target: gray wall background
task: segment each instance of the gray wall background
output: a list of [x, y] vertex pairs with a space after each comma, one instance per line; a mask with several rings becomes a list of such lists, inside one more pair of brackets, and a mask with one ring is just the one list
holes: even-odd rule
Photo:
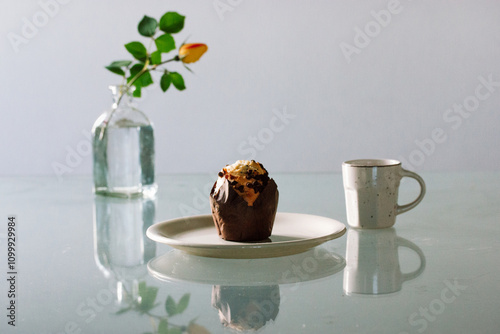
[[[0, 175], [50, 175], [62, 179], [68, 175], [91, 174], [92, 160], [88, 136], [94, 120], [112, 104], [107, 85], [118, 83], [118, 77], [103, 68], [112, 61], [130, 58], [123, 45], [134, 40], [143, 40], [136, 30], [137, 24], [144, 14], [158, 18], [166, 11], [177, 11], [187, 16], [185, 29], [175, 37], [178, 44], [188, 37], [190, 42], [205, 42], [210, 48], [200, 62], [193, 64], [194, 76], [177, 64], [170, 69], [183, 73], [188, 90], [181, 92], [170, 90], [164, 95], [156, 86], [147, 90], [138, 106], [154, 121], [156, 131], [157, 173], [212, 172], [237, 159], [256, 158], [272, 172], [307, 172], [340, 171], [341, 161], [363, 157], [386, 157], [400, 159], [410, 170], [500, 170], [500, 156], [498, 152], [500, 116], [500, 1], [409, 1], [265, 1], [261, 0], [157, 1], [24, 0], [2, 2], [4, 9], [0, 13], [0, 85], [2, 130]], [[54, 172], [54, 165], [66, 167], [64, 174]]]

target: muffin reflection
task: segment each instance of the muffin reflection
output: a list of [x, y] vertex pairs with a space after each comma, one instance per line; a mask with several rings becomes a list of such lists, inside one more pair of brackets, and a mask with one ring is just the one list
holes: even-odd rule
[[239, 331], [257, 330], [263, 327], [269, 322], [275, 320], [279, 312], [280, 298], [279, 284], [266, 286], [225, 286], [215, 285], [212, 289], [212, 306], [218, 310], [219, 318], [223, 325], [234, 330]]

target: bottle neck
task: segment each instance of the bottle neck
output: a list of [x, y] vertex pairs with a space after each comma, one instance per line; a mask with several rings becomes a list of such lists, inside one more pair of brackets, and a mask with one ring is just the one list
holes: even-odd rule
[[110, 89], [112, 93], [113, 107], [115, 109], [119, 107], [117, 106], [128, 106], [133, 107], [134, 105], [134, 101], [133, 96], [132, 94], [135, 88], [135, 87], [128, 88], [126, 85], [112, 85], [114, 86], [109, 86], [109, 90]]
[[146, 115], [136, 107], [135, 100], [132, 94], [135, 88], [135, 87], [127, 89], [126, 85], [109, 86], [112, 93], [113, 101], [112, 109], [107, 112], [107, 119], [106, 123], [112, 126], [118, 126], [123, 127], [123, 124], [150, 125], [151, 123]]

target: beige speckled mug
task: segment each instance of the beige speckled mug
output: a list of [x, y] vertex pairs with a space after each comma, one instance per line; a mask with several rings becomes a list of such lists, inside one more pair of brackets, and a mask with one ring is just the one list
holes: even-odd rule
[[[420, 203], [424, 196], [426, 188], [424, 181], [420, 176], [413, 172], [403, 169], [400, 162], [396, 160], [384, 159], [361, 159], [355, 160], [345, 161], [342, 166], [343, 181], [345, 192], [347, 215], [348, 224], [352, 227], [357, 228], [385, 228], [393, 226], [396, 220], [396, 216], [413, 208]], [[420, 193], [414, 201], [405, 205], [398, 205], [398, 192], [400, 181], [403, 177], [411, 177], [418, 181], [421, 188]]]

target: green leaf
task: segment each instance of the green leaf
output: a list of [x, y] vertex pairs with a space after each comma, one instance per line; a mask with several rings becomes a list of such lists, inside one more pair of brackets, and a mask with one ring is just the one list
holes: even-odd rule
[[119, 61], [114, 61], [109, 65], [105, 67], [105, 68], [114, 73], [120, 75], [125, 76], [125, 71], [121, 68], [123, 67], [127, 67], [133, 62], [126, 60], [123, 60]]
[[179, 328], [171, 328], [170, 330], [169, 328], [168, 334], [182, 334], [182, 330]]
[[146, 48], [142, 43], [134, 41], [129, 43], [125, 45], [125, 47], [129, 53], [131, 53], [133, 57], [139, 60], [144, 60], [147, 56], [147, 52]]
[[181, 91], [185, 89], [186, 88], [185, 85], [183, 78], [179, 73], [175, 72], [169, 72], [170, 78], [173, 84], [177, 89]]
[[160, 80], [160, 86], [163, 92], [166, 92], [170, 86], [171, 84], [171, 79], [168, 73], [169, 72], [165, 72], [162, 76]]
[[158, 328], [158, 333], [161, 334], [169, 334], [168, 323], [167, 319], [161, 319]]
[[[133, 85], [138, 88], [142, 87], [146, 87], [153, 83], [153, 81], [150, 73], [149, 70], [147, 70], [134, 81]], [[144, 66], [145, 65], [141, 63], [137, 63], [130, 68], [130, 76], [131, 77], [127, 78], [127, 82], [129, 82], [143, 70]]]
[[177, 305], [177, 313], [181, 313], [184, 312], [187, 307], [189, 303], [190, 298], [190, 294], [188, 293], [182, 296]]
[[142, 281], [140, 282], [139, 282], [138, 286], [138, 290], [139, 296], [143, 297], [141, 296], [146, 293], [147, 287], [146, 282]]
[[119, 61], [114, 61], [108, 66], [119, 67], [128, 67], [132, 62], [133, 61], [126, 60], [123, 60]]
[[140, 98], [141, 96], [141, 87], [136, 87], [136, 88], [133, 92], [133, 94], [132, 92], [133, 97]]
[[125, 307], [127, 308], [123, 308], [117, 311], [115, 314], [118, 315], [128, 312], [130, 309], [131, 311], [131, 307]]
[[167, 53], [175, 49], [176, 49], [174, 38], [169, 34], [167, 33], [162, 35], [155, 39], [155, 43], [157, 47], [158, 51], [162, 52], [163, 53]]
[[174, 300], [171, 296], [168, 296], [166, 301], [165, 304], [165, 309], [168, 315], [171, 316], [175, 315], [177, 309], [176, 304]]
[[145, 283], [141, 282], [139, 285], [139, 295], [141, 299], [139, 306], [139, 310], [146, 312], [152, 309], [155, 305], [155, 301], [157, 296], [158, 288], [156, 287], [147, 287]]
[[159, 24], [160, 30], [161, 30], [167, 33], [177, 33], [181, 31], [183, 29], [184, 25], [185, 16], [183, 16], [175, 12], [166, 12], [161, 18]]
[[157, 65], [161, 63], [161, 59], [162, 59], [160, 51], [156, 51], [152, 53], [151, 54], [151, 64], [153, 65]]
[[114, 73], [122, 76], [125, 76], [125, 72], [120, 68], [122, 67], [118, 67], [109, 65], [105, 67], [105, 68]]
[[152, 37], [155, 33], [158, 26], [158, 22], [153, 18], [146, 16], [144, 16], [142, 20], [139, 22], [138, 26], [138, 30], [141, 35], [147, 37]]
[[134, 86], [139, 87], [146, 87], [154, 83], [153, 82], [151, 75], [149, 71], [147, 71], [141, 75], [134, 83]]

